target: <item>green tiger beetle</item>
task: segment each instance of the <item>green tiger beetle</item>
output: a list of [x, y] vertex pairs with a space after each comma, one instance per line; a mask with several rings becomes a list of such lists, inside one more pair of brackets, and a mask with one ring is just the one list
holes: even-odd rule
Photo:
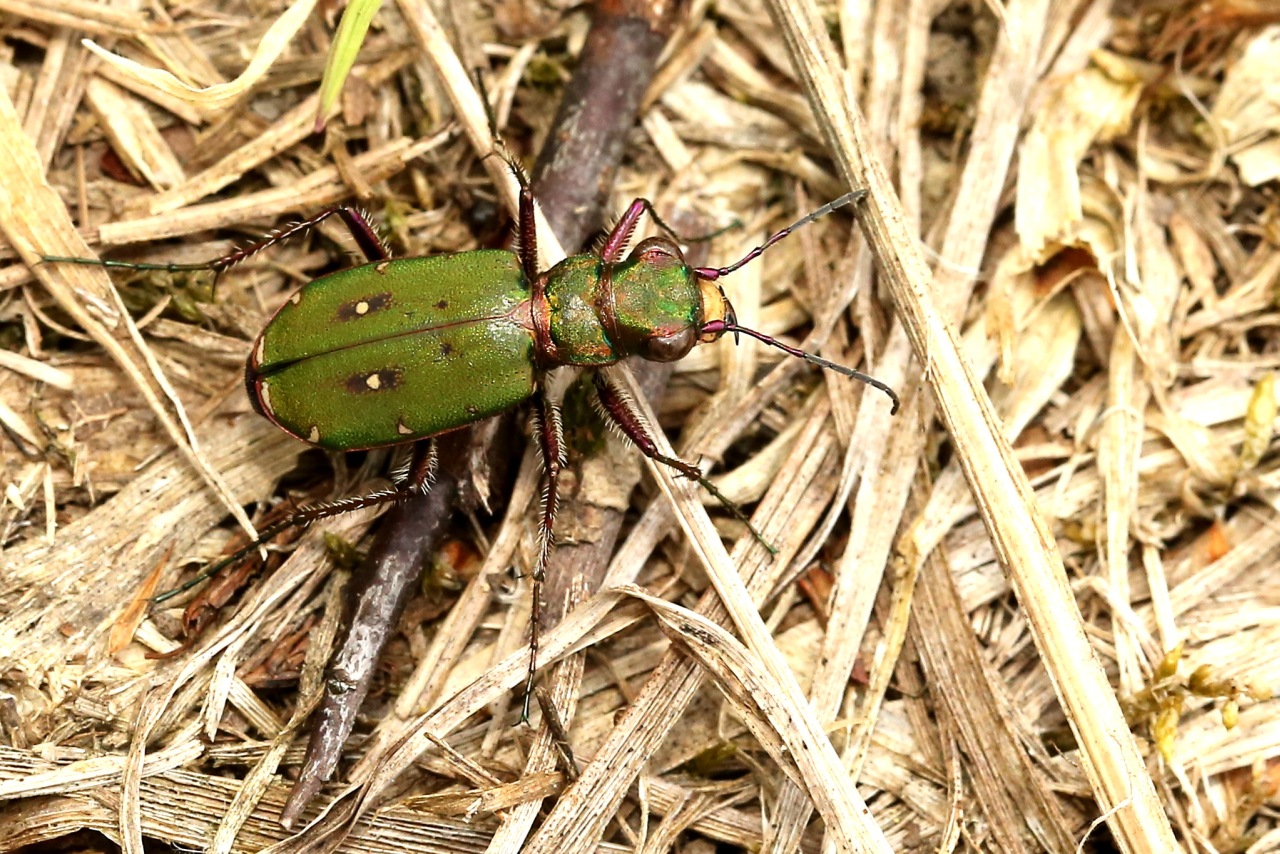
[[[818, 357], [739, 324], [719, 280], [747, 264], [795, 230], [828, 213], [862, 199], [866, 191], [851, 192], [809, 213], [725, 267], [691, 267], [684, 259], [676, 236], [643, 197], [633, 201], [595, 253], [570, 256], [546, 271], [538, 271], [534, 197], [520, 166], [509, 162], [519, 181], [518, 250], [476, 250], [437, 256], [394, 259], [368, 218], [354, 206], [335, 206], [208, 264], [149, 264], [50, 257], [44, 260], [174, 272], [210, 270], [215, 276], [252, 255], [337, 215], [346, 225], [369, 263], [320, 277], [297, 290], [268, 322], [253, 344], [245, 370], [245, 386], [254, 409], [298, 440], [330, 451], [353, 451], [419, 442], [473, 424], [529, 401], [546, 476], [534, 580], [530, 657], [523, 712], [527, 720], [537, 662], [541, 587], [550, 550], [563, 460], [559, 411], [544, 391], [547, 372], [562, 365], [599, 369], [633, 356], [660, 362], [678, 361], [699, 344], [742, 333], [819, 366], [869, 384], [887, 394], [895, 414], [900, 400], [889, 386], [861, 372]], [[407, 485], [303, 508], [203, 574], [204, 578], [260, 546], [283, 530], [359, 508], [399, 501], [427, 487], [434, 460], [428, 442], [416, 446]], [[745, 519], [692, 463], [661, 454], [628, 397], [597, 370], [593, 384], [606, 414], [645, 455], [701, 485]], [[625, 251], [645, 211], [663, 232]]]

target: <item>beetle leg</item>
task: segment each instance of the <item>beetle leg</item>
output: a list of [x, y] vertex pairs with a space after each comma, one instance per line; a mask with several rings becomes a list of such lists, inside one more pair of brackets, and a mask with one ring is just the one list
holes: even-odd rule
[[360, 209], [352, 206], [342, 206], [338, 208], [338, 213], [348, 228], [367, 260], [371, 262], [386, 260], [391, 257], [391, 251], [368, 218], [366, 213]]
[[326, 209], [303, 221], [273, 232], [264, 238], [211, 261], [195, 263], [139, 263], [109, 260], [55, 256], [42, 256], [44, 262], [61, 262], [123, 269], [163, 271], [168, 273], [211, 271], [217, 276], [229, 268], [264, 250], [293, 236], [313, 228], [332, 215], [338, 214], [347, 226], [360, 249], [369, 261], [387, 260], [390, 256], [390, 251], [367, 218], [359, 209], [351, 206], [339, 206]]
[[427, 489], [434, 469], [434, 443], [428, 441], [421, 457], [416, 447], [408, 485], [384, 489], [364, 494], [303, 506], [286, 518], [260, 531], [258, 537], [232, 554], [213, 563], [196, 576], [178, 587], [164, 592], [152, 598], [153, 602], [160, 603], [188, 590], [250, 554], [260, 549], [281, 533], [293, 527], [304, 527], [314, 522], [360, 509], [405, 501]]
[[752, 524], [742, 509], [729, 499], [703, 475], [698, 467], [681, 459], [667, 456], [659, 452], [647, 426], [624, 393], [610, 382], [601, 372], [597, 371], [593, 378], [599, 399], [609, 417], [636, 446], [650, 459], [667, 466], [687, 478], [696, 482], [705, 489], [738, 519], [745, 524], [754, 538], [772, 554], [776, 554], [777, 550]]
[[540, 382], [532, 398], [535, 428], [546, 473], [546, 479], [537, 553], [533, 573], [529, 668], [526, 681], [520, 722], [527, 722], [532, 699], [542, 616], [542, 596], [547, 564], [554, 541], [554, 523], [558, 501], [558, 478], [563, 465], [560, 412], [547, 398]]
[[[517, 232], [517, 254], [521, 262], [522, 269], [534, 289], [539, 289], [539, 277], [535, 204], [533, 194], [528, 177], [521, 165], [501, 141], [494, 126], [493, 117], [490, 112], [490, 130], [494, 139], [494, 148], [488, 156], [497, 156], [504, 161], [517, 181], [520, 188], [518, 203]], [[487, 96], [483, 100], [488, 108]], [[545, 283], [541, 288], [545, 291]]]
[[622, 260], [623, 255], [637, 226], [639, 218], [646, 209], [652, 212], [652, 205], [648, 200], [640, 198], [633, 200], [626, 211], [613, 227], [602, 244], [599, 253], [602, 260], [607, 263], [616, 263]]
[[220, 272], [275, 244], [312, 229], [329, 217], [336, 214], [343, 220], [361, 251], [369, 262], [387, 260], [391, 253], [363, 212], [354, 206], [342, 205], [326, 209], [305, 220], [286, 227], [271, 234], [267, 237], [233, 252], [213, 262], [214, 269]]
[[425, 491], [434, 477], [438, 461], [438, 449], [434, 439], [428, 439], [415, 442], [411, 445], [412, 454], [403, 466], [390, 475], [397, 488], [421, 492]]
[[[539, 277], [535, 204], [532, 190], [527, 177], [520, 166], [513, 160], [507, 160], [508, 164], [520, 185], [520, 192], [518, 210], [518, 253], [525, 276], [535, 289], [539, 288]], [[540, 287], [545, 290], [545, 283]]]
[[646, 211], [658, 227], [664, 231], [679, 244], [688, 244], [708, 241], [727, 231], [741, 226], [741, 222], [736, 220], [725, 227], [703, 235], [691, 236], [680, 235], [658, 215], [652, 203], [648, 199], [640, 197], [633, 200], [626, 211], [610, 231], [600, 248], [600, 257], [607, 263], [616, 263], [622, 260], [623, 255], [637, 226], [640, 216]]

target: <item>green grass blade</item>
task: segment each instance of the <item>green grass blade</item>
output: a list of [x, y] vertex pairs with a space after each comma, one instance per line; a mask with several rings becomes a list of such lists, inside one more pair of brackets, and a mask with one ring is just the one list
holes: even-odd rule
[[343, 14], [329, 52], [320, 90], [320, 101], [315, 130], [322, 130], [328, 115], [336, 104], [344, 83], [355, 61], [373, 17], [381, 5], [381, 0], [351, 0]]

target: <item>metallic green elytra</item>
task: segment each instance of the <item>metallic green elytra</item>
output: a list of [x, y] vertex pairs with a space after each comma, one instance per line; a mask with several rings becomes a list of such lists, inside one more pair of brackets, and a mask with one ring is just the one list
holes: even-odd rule
[[569, 257], [531, 282], [515, 252], [482, 250], [433, 257], [383, 260], [323, 276], [298, 290], [266, 325], [253, 346], [246, 370], [246, 386], [257, 409], [292, 436], [329, 450], [355, 450], [409, 442], [443, 433], [501, 413], [534, 395], [538, 371], [560, 365], [605, 366], [631, 355], [666, 361], [683, 357], [701, 337], [706, 321], [723, 320], [730, 309], [720, 289], [697, 276], [671, 241], [654, 237], [640, 244], [626, 260], [613, 263], [591, 254]]
[[253, 347], [246, 370], [247, 386], [260, 411], [283, 429], [302, 440], [333, 450], [350, 450], [395, 444], [435, 435], [496, 414], [528, 398], [534, 390], [534, 334], [529, 321], [529, 287], [515, 254], [494, 250], [430, 257], [382, 261], [340, 271], [309, 283], [291, 297], [266, 326]]

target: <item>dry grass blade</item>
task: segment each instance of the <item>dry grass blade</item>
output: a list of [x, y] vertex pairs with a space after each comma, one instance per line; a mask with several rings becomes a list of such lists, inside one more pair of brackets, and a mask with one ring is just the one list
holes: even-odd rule
[[18, 18], [37, 21], [103, 36], [129, 36], [148, 30], [149, 24], [143, 16], [134, 11], [117, 9], [98, 3], [81, 0], [58, 0], [54, 2], [24, 2], [20, 0], [3, 0], [0, 4], [0, 9]]
[[957, 349], [954, 335], [925, 287], [931, 277], [916, 239], [907, 231], [892, 188], [876, 156], [858, 109], [849, 103], [830, 54], [830, 45], [812, 3], [801, 0], [795, 3], [770, 3], [834, 155], [852, 185], [868, 187], [871, 193], [867, 209], [866, 230], [931, 387], [940, 414], [957, 446], [957, 453], [1004, 568], [1010, 574], [1060, 696], [1081, 736], [1088, 760], [1085, 767], [1103, 810], [1128, 850], [1176, 850], [1173, 835], [1144, 764], [1103, 673], [1091, 651], [1053, 539], [1038, 512], [1027, 481], [995, 419], [989, 401]]
[[43, 180], [38, 158], [6, 93], [0, 93], [0, 145], [9, 155], [4, 181], [0, 183], [0, 224], [8, 240], [66, 312], [109, 353], [142, 393], [175, 445], [208, 483], [211, 490], [244, 528], [252, 533], [252, 524], [218, 472], [210, 466], [196, 444], [195, 437], [184, 410], [102, 269], [65, 265], [57, 271], [42, 262], [40, 256], [88, 257], [90, 250], [71, 225], [64, 204]]
[[860, 799], [846, 800], [850, 788], [846, 771], [838, 762], [825, 765], [808, 761], [815, 747], [794, 719], [794, 699], [776, 690], [781, 683], [758, 655], [752, 653], [718, 625], [690, 610], [679, 608], [636, 589], [630, 593], [653, 609], [666, 633], [712, 675], [717, 686], [731, 702], [757, 741], [795, 782], [803, 783], [825, 821], [829, 841], [840, 851], [890, 850], [874, 824], [866, 824], [870, 814]]
[[226, 108], [250, 90], [266, 73], [308, 18], [315, 6], [317, 0], [296, 0], [287, 10], [279, 16], [264, 36], [242, 75], [234, 81], [198, 88], [183, 82], [170, 72], [150, 67], [112, 53], [91, 42], [86, 42], [87, 48], [123, 73], [153, 87], [158, 91], [207, 111]]
[[[1280, 105], [1266, 95], [1280, 54], [1279, 15], [1252, 0], [1126, 4], [1105, 1], [811, 0], [381, 3], [320, 135], [314, 131], [335, 9], [310, 2], [151, 3], [134, 10], [78, 0], [0, 0], [0, 844], [0, 848], [322, 852], [822, 851], [1264, 851], [1275, 847], [1280, 704], [1267, 690], [1279, 669], [1280, 341], [1275, 284], [1280, 274]], [[519, 727], [541, 467], [520, 409], [444, 437], [435, 489], [377, 519], [346, 515], [280, 537], [206, 586], [153, 602], [243, 541], [227, 505], [267, 526], [298, 504], [352, 496], [396, 466], [379, 451], [323, 458], [254, 413], [244, 393], [244, 357], [267, 320], [300, 286], [352, 265], [350, 236], [335, 217], [238, 262], [210, 284], [193, 266], [337, 203], [366, 210], [395, 259], [502, 246], [517, 186], [495, 145], [530, 168], [540, 210], [568, 247], [640, 196], [679, 234], [720, 233], [682, 249], [690, 266], [732, 263], [803, 214], [864, 185], [868, 200], [821, 217], [720, 281], [742, 325], [888, 382], [903, 398], [894, 418], [880, 394], [750, 339], [703, 344], [671, 364], [630, 363], [642, 386], [665, 386], [644, 418], [747, 512], [775, 556], [715, 501], [656, 471], [592, 413], [590, 377], [563, 392], [565, 465], [542, 614], [586, 596], [559, 627], [543, 632], [537, 686], [555, 699]], [[403, 530], [404, 547], [394, 590], [346, 561]], [[161, 270], [34, 264], [39, 255], [95, 252]], [[544, 228], [542, 269], [563, 256]], [[483, 72], [500, 143], [473, 79]], [[520, 352], [482, 354], [537, 370]], [[632, 243], [660, 234], [644, 215]], [[124, 63], [85, 48], [86, 35]]]

